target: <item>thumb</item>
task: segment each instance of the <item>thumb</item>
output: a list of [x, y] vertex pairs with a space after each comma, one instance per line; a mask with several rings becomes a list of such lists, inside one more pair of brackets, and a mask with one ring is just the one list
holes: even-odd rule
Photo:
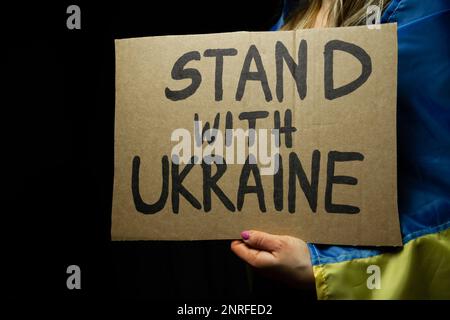
[[278, 251], [282, 245], [282, 241], [280, 236], [267, 233], [259, 231], [252, 230], [248, 231], [243, 231], [241, 234], [242, 239], [247, 246], [260, 250], [269, 251], [269, 252]]

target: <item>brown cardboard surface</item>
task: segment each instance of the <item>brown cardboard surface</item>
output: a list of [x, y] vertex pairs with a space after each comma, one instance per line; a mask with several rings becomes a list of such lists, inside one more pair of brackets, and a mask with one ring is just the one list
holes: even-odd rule
[[[369, 30], [366, 26], [277, 32], [247, 32], [201, 35], [152, 37], [116, 40], [115, 172], [112, 217], [112, 240], [195, 240], [240, 238], [240, 231], [252, 229], [295, 236], [314, 243], [361, 245], [402, 245], [397, 209], [396, 144], [396, 101], [397, 37], [395, 24], [387, 24], [378, 29]], [[274, 175], [261, 175], [260, 180], [255, 169], [243, 174], [243, 164], [227, 163], [226, 170], [216, 184], [217, 188], [204, 188], [206, 172], [200, 163], [193, 165], [181, 184], [198, 202], [196, 209], [183, 194], [179, 194], [179, 209], [174, 211], [177, 194], [173, 171], [181, 172], [187, 165], [174, 166], [171, 159], [172, 148], [178, 143], [170, 140], [174, 129], [185, 128], [193, 133], [194, 115], [211, 126], [219, 113], [218, 128], [224, 131], [227, 111], [233, 118], [233, 128], [249, 129], [245, 113], [260, 111], [267, 112], [267, 118], [256, 120], [256, 129], [273, 129], [277, 110], [283, 128], [287, 109], [292, 114], [292, 146], [286, 146], [286, 133], [280, 130], [280, 149], [282, 168], [275, 176], [278, 182], [274, 188]], [[307, 84], [299, 89], [285, 61], [281, 60], [283, 67], [283, 90], [277, 89], [277, 56], [284, 47], [299, 67], [294, 74]], [[198, 79], [202, 80], [194, 93], [182, 96], [177, 92], [195, 84], [191, 77]], [[330, 89], [344, 86], [361, 76], [366, 78], [360, 85], [343, 91]], [[226, 49], [222, 67], [216, 65], [219, 60], [210, 49]], [[228, 209], [216, 194], [218, 188], [225, 194], [235, 211]], [[166, 192], [162, 192], [163, 187], [163, 159], [167, 159]], [[245, 202], [238, 210], [238, 189]], [[259, 181], [262, 188], [259, 194], [252, 192]], [[211, 199], [210, 208], [204, 202], [209, 190]], [[210, 167], [212, 177], [218, 170], [213, 163]], [[154, 206], [161, 197], [161, 208]], [[178, 61], [182, 64], [178, 69], [173, 65]], [[302, 183], [298, 178], [304, 171]], [[222, 78], [221, 92], [218, 78]], [[246, 56], [250, 65], [245, 67]]]

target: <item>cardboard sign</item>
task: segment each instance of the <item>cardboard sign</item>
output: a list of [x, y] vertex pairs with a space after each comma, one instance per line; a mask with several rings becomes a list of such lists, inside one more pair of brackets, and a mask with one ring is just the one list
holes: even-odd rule
[[112, 215], [112, 240], [195, 240], [240, 238], [240, 231], [252, 229], [278, 234], [292, 235], [314, 243], [365, 245], [401, 245], [397, 208], [396, 165], [396, 89], [397, 47], [396, 24], [388, 24], [377, 30], [361, 27], [318, 29], [281, 32], [244, 32], [221, 34], [152, 37], [116, 40], [115, 176]]

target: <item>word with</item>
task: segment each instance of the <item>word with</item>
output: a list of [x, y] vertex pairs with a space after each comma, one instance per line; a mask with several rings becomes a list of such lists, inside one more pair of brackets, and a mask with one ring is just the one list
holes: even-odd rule
[[[202, 123], [196, 113], [194, 117], [194, 140], [190, 131], [184, 128], [177, 128], [171, 133], [171, 142], [179, 142], [172, 148], [171, 155], [172, 162], [179, 164], [189, 164], [193, 160], [195, 164], [199, 164], [203, 161], [207, 164], [215, 163], [219, 164], [223, 164], [222, 159], [228, 164], [245, 164], [248, 155], [249, 164], [254, 164], [269, 165], [269, 167], [261, 167], [261, 175], [272, 175], [278, 172], [278, 167], [277, 156], [279, 152], [281, 134], [285, 135], [285, 144], [287, 148], [292, 148], [292, 133], [296, 132], [297, 128], [292, 126], [292, 113], [290, 109], [286, 109], [284, 117], [284, 126], [281, 125], [280, 112], [275, 110], [274, 115], [274, 128], [270, 130], [272, 139], [270, 139], [270, 156], [268, 149], [268, 129], [256, 129], [257, 120], [267, 118], [269, 114], [267, 111], [241, 112], [238, 117], [240, 121], [248, 121], [248, 130], [240, 129], [233, 129], [233, 115], [229, 110], [226, 114], [225, 127], [225, 135], [219, 130], [220, 118], [220, 113], [216, 113], [212, 129], [207, 121], [202, 129]], [[203, 148], [204, 141], [208, 144]], [[192, 139], [194, 141], [192, 149]]]

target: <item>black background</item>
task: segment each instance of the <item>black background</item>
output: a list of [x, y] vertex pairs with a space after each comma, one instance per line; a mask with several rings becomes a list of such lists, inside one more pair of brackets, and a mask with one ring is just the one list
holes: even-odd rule
[[[80, 297], [93, 298], [114, 297], [164, 299], [229, 299], [274, 298], [315, 299], [315, 293], [294, 290], [265, 279], [252, 271], [229, 250], [230, 241], [166, 242], [110, 242], [114, 144], [114, 39], [156, 35], [268, 30], [280, 16], [282, 0], [262, 1], [126, 1], [114, 3], [107, 1], [63, 1], [53, 4], [19, 2], [2, 8], [2, 39], [7, 56], [3, 61], [3, 101], [2, 105], [3, 157], [3, 235], [7, 237], [6, 256], [2, 263], [7, 269], [4, 274], [12, 296], [49, 297]], [[67, 30], [66, 25], [66, 8], [73, 3], [79, 5], [81, 10], [81, 30]], [[81, 267], [81, 290], [68, 290], [66, 286], [66, 269], [71, 263]]]

